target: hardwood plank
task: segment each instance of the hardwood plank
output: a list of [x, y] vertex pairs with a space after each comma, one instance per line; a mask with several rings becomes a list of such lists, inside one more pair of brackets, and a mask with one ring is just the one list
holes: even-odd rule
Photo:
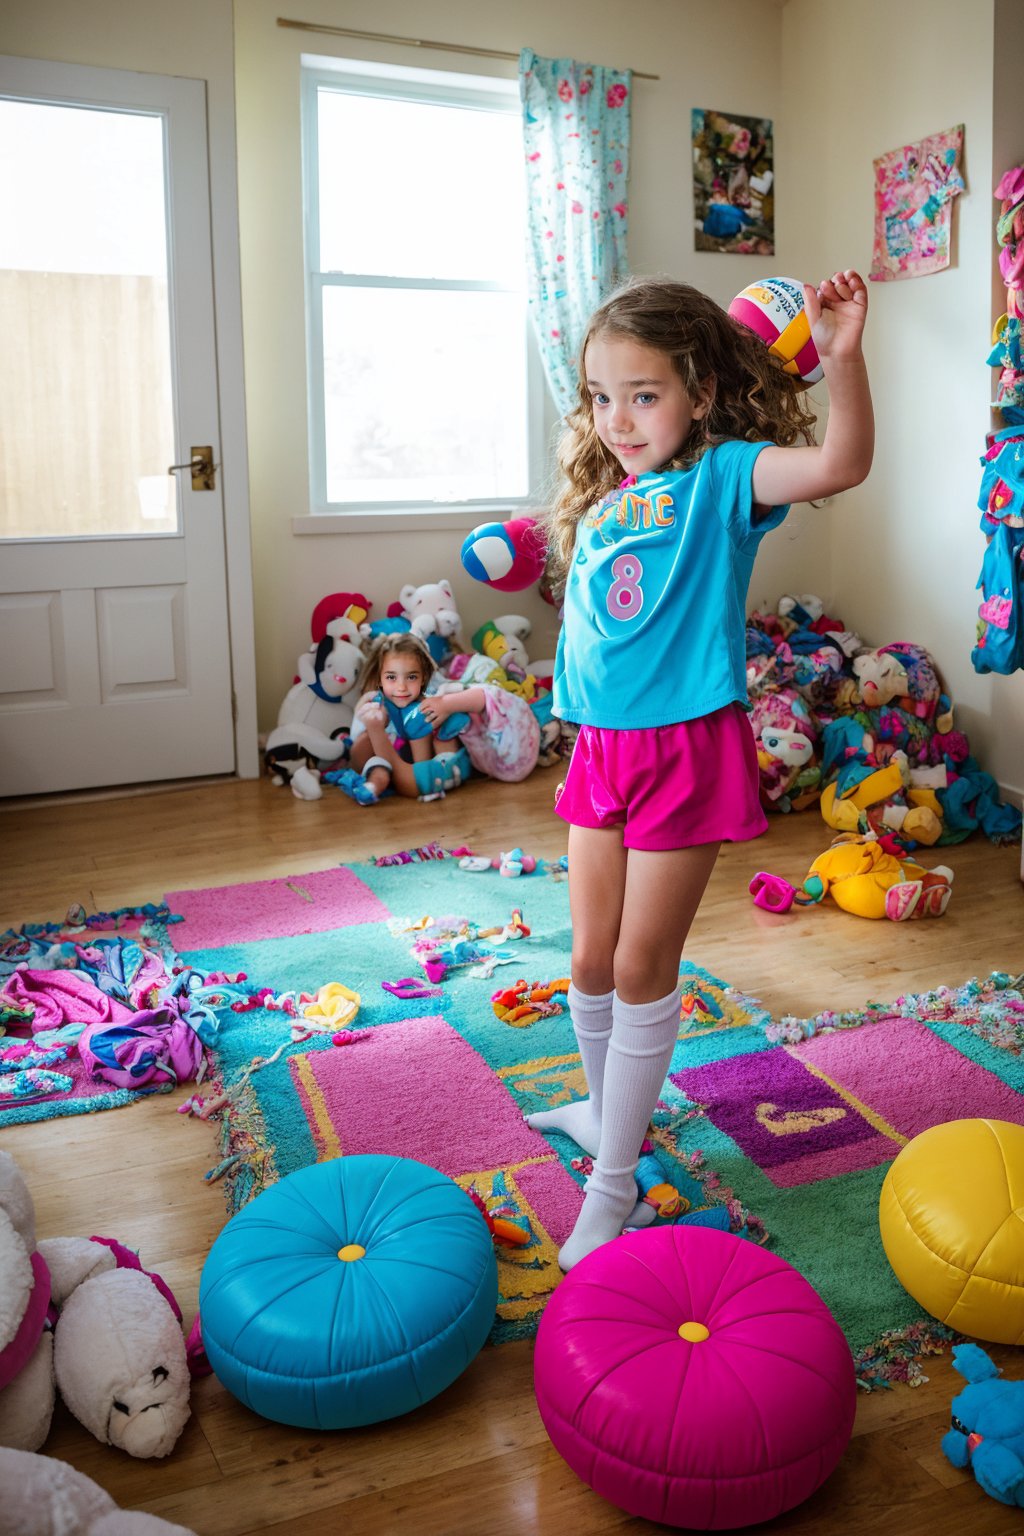
[[[143, 1508], [210, 1536], [307, 1536], [311, 1529], [424, 1536], [565, 1536], [566, 1531], [646, 1533], [664, 1529], [629, 1517], [587, 1489], [551, 1449], [533, 1401], [531, 1342], [486, 1349], [449, 1391], [411, 1416], [360, 1431], [312, 1434], [267, 1422], [240, 1406], [213, 1377], [194, 1383], [191, 1420], [169, 1459], [142, 1463], [97, 1443], [61, 1408], [45, 1448], [98, 1480], [122, 1506]], [[445, 801], [427, 805], [393, 799], [364, 810], [330, 789], [319, 802], [301, 802], [265, 780], [168, 787], [163, 793], [0, 806], [5, 868], [0, 879], [0, 923], [61, 919], [72, 901], [106, 909], [160, 899], [166, 890], [296, 875], [435, 840], [492, 854], [514, 845], [553, 859], [566, 850], [566, 829], [549, 808], [560, 770], [552, 768], [515, 787], [474, 780]], [[980, 836], [921, 859], [954, 868], [954, 895], [943, 919], [898, 925], [860, 920], [826, 905], [779, 917], [754, 908], [745, 887], [756, 869], [771, 869], [797, 883], [832, 836], [815, 811], [773, 819], [768, 834], [756, 844], [724, 848], [686, 949], [689, 956], [779, 1014], [848, 1008], [1024, 965], [1020, 848], [995, 848]], [[34, 1194], [40, 1236], [96, 1232], [119, 1237], [168, 1280], [191, 1322], [203, 1260], [226, 1217], [223, 1192], [202, 1177], [220, 1158], [216, 1127], [175, 1113], [188, 1088], [117, 1110], [5, 1129], [2, 1145], [17, 1157]], [[854, 1437], [838, 1469], [814, 1497], [764, 1530], [866, 1536], [995, 1536], [1019, 1531], [1020, 1515], [986, 1497], [969, 1476], [949, 1466], [938, 1447], [960, 1379], [945, 1356], [929, 1362], [926, 1385], [860, 1395]], [[992, 1349], [1008, 1376], [1024, 1377], [1024, 1350]]]

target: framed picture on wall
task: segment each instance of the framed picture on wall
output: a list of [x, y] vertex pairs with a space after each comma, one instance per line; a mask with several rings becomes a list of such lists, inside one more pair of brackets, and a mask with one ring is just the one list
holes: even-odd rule
[[692, 138], [695, 250], [765, 255], [774, 254], [774, 181], [772, 120], [707, 109], [692, 109]]

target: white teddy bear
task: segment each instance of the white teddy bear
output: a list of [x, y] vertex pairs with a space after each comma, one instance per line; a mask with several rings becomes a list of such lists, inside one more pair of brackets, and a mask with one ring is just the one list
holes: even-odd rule
[[404, 617], [409, 620], [411, 631], [423, 639], [435, 634], [444, 639], [449, 639], [458, 633], [461, 623], [450, 584], [446, 579], [435, 583], [402, 586], [399, 595]]
[[0, 1152], [0, 1446], [36, 1452], [48, 1436], [57, 1391], [81, 1423], [100, 1440], [139, 1457], [162, 1457], [171, 1451], [189, 1416], [190, 1382], [186, 1348], [178, 1317], [156, 1282], [140, 1269], [119, 1266], [114, 1246], [89, 1238], [55, 1238], [36, 1242], [34, 1206], [23, 1177], [10, 1153]]
[[281, 705], [277, 725], [267, 737], [264, 753], [265, 766], [276, 784], [288, 782], [296, 798], [310, 800], [322, 797], [319, 764], [332, 764], [345, 754], [343, 739], [352, 723], [354, 708], [359, 698], [358, 682], [365, 660], [359, 626], [349, 617], [340, 616], [328, 621], [323, 639], [299, 658], [297, 668], [299, 681], [292, 686]]

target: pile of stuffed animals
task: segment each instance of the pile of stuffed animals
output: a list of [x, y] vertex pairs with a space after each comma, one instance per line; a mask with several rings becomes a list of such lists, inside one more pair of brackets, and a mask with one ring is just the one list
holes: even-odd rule
[[135, 1254], [112, 1238], [67, 1237], [36, 1240], [34, 1203], [22, 1174], [11, 1155], [0, 1150], [0, 1448], [0, 1486], [4, 1491], [0, 1528], [24, 1536], [58, 1531], [94, 1536], [154, 1536], [183, 1530], [147, 1515], [118, 1513], [108, 1495], [80, 1474], [37, 1453], [47, 1440], [57, 1396], [96, 1439], [140, 1458], [167, 1457], [190, 1416], [190, 1363], [179, 1310], [165, 1282], [142, 1268]]
[[957, 843], [979, 827], [995, 842], [1017, 841], [1021, 834], [1021, 812], [1000, 803], [996, 783], [971, 757], [968, 739], [953, 727], [953, 710], [932, 657], [920, 646], [898, 641], [873, 650], [826, 612], [817, 596], [783, 596], [774, 615], [752, 614], [747, 625], [747, 676], [751, 723], [757, 743], [762, 804], [768, 809], [791, 811], [818, 805], [824, 822], [838, 835], [813, 865], [798, 889], [776, 874], [759, 870], [749, 885], [756, 904], [776, 914], [831, 898], [843, 911], [897, 921], [944, 914], [951, 894], [952, 872], [945, 864], [926, 869], [911, 856], [916, 850]]
[[530, 732], [537, 745], [528, 762], [503, 763], [496, 758], [483, 732], [476, 743], [466, 740], [467, 751], [477, 770], [503, 779], [521, 777], [539, 763], [545, 766], [558, 761], [559, 723], [552, 718], [550, 686], [553, 659], [530, 663], [525, 643], [532, 629], [528, 618], [514, 614], [502, 615], [480, 627], [467, 649], [461, 638], [461, 621], [449, 581], [402, 587], [398, 602], [390, 604], [385, 618], [370, 620], [371, 602], [361, 593], [336, 593], [324, 598], [312, 612], [310, 648], [299, 657], [296, 677], [281, 705], [276, 726], [266, 737], [263, 764], [275, 783], [288, 783], [297, 799], [320, 799], [324, 772], [344, 768], [367, 644], [383, 634], [410, 631], [425, 641], [437, 665], [441, 686], [453, 689], [479, 685], [492, 692], [503, 708], [528, 711]]
[[819, 803], [823, 820], [838, 833], [889, 835], [904, 850], [959, 842], [979, 827], [997, 843], [1020, 837], [1021, 813], [999, 802], [997, 786], [972, 758], [966, 736], [954, 729], [952, 706], [932, 657], [921, 646], [897, 641], [872, 650], [825, 611], [819, 598], [806, 594], [781, 598], [775, 615], [751, 614], [747, 627], [747, 676], [752, 725], [758, 745], [762, 801], [769, 810], [798, 810]]

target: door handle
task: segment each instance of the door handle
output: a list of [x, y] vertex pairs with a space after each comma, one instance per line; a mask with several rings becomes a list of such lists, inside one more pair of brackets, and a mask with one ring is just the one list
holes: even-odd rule
[[215, 479], [217, 467], [214, 462], [212, 446], [192, 446], [190, 460], [185, 463], [169, 466], [168, 475], [184, 470], [191, 470], [192, 491], [211, 491], [216, 488]]

